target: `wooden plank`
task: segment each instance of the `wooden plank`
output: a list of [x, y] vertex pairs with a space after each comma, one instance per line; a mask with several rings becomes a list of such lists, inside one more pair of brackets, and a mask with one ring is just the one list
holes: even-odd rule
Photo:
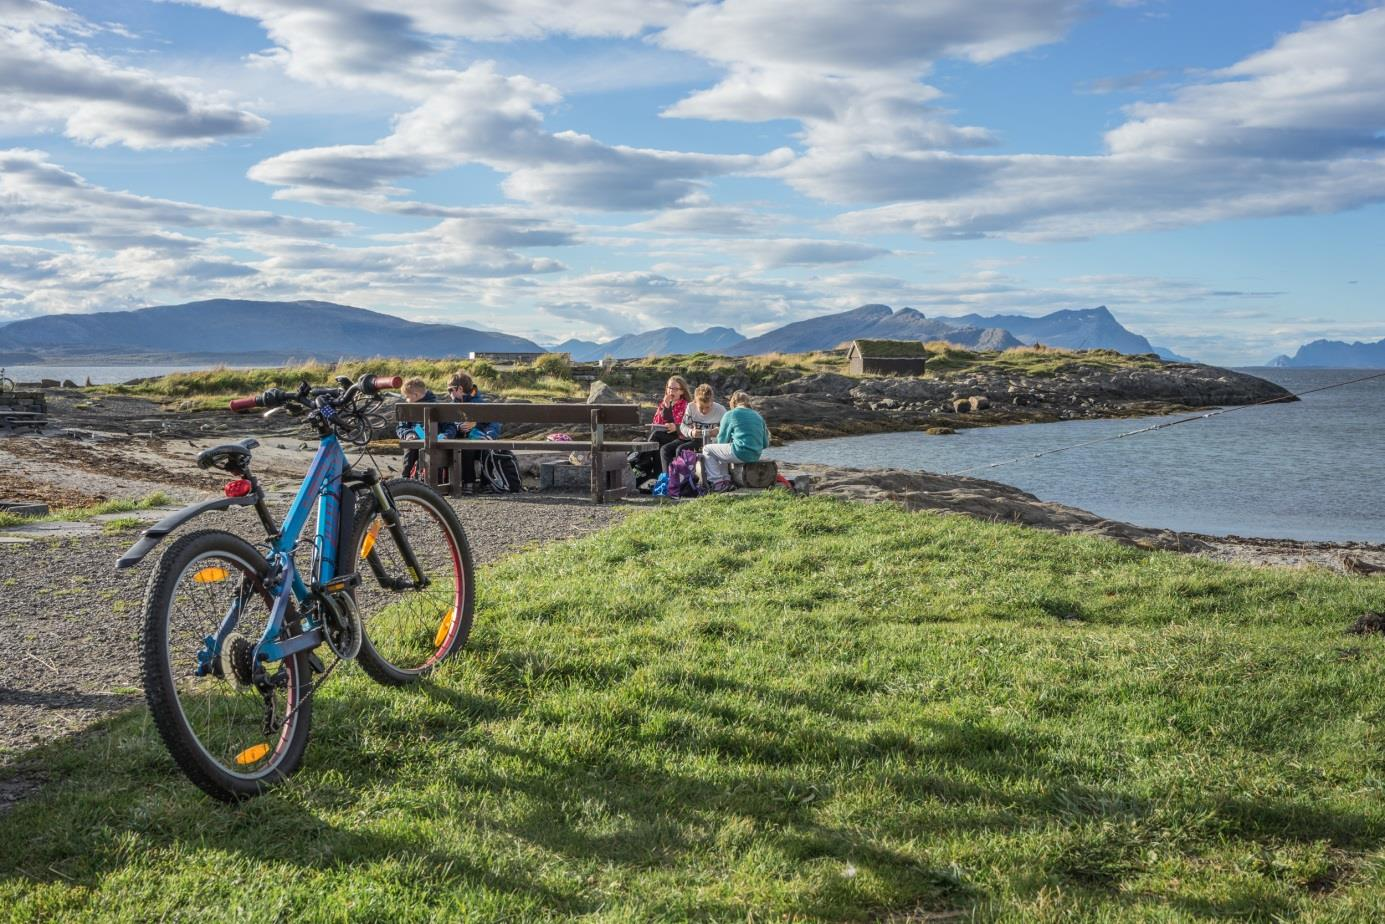
[[[457, 440], [441, 439], [437, 441], [437, 447], [452, 451], [495, 449], [519, 452], [547, 452], [558, 453], [587, 452], [592, 450], [593, 444], [589, 441], [553, 441], [532, 439], [510, 440]], [[649, 441], [604, 441], [605, 452], [641, 452], [657, 449], [659, 444]], [[420, 440], [400, 440], [400, 446], [404, 449], [423, 447], [424, 443]]]
[[639, 405], [626, 404], [589, 405], [578, 403], [482, 403], [401, 403], [394, 405], [397, 422], [421, 422], [430, 417], [444, 423], [468, 420], [487, 422], [545, 424], [588, 424], [592, 410], [600, 410], [603, 424], [618, 426], [637, 426], [641, 423]]

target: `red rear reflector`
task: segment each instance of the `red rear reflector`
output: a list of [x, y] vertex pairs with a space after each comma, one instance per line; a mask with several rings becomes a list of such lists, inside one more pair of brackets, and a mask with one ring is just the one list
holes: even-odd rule
[[252, 492], [253, 487], [250, 481], [246, 479], [240, 479], [229, 482], [224, 488], [224, 494], [228, 497], [242, 497], [247, 495]]

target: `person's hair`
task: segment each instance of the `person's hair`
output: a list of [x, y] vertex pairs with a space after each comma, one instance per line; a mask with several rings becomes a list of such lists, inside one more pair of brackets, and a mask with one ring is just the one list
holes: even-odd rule
[[460, 388], [469, 394], [474, 387], [474, 382], [470, 374], [464, 371], [458, 371], [452, 375], [448, 385], [448, 389]]
[[681, 391], [681, 395], [684, 400], [692, 401], [692, 391], [687, 382], [682, 376], [674, 375], [669, 378], [667, 382], [676, 384]]
[[713, 389], [709, 384], [703, 383], [697, 387], [694, 394], [695, 398], [699, 404], [704, 402], [709, 403], [714, 402], [715, 394]]
[[424, 394], [427, 390], [427, 384], [424, 379], [416, 377], [407, 380], [403, 383], [401, 391], [405, 394], [414, 393]]
[[751, 399], [750, 394], [743, 390], [739, 390], [734, 393], [730, 400], [731, 407], [749, 406]]

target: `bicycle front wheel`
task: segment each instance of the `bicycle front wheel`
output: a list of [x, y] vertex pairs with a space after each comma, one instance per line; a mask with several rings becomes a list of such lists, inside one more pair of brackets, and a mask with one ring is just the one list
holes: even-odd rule
[[[257, 795], [296, 770], [306, 749], [310, 720], [310, 665], [306, 652], [261, 665], [252, 664], [252, 650], [267, 627], [273, 599], [264, 582], [268, 565], [262, 554], [240, 537], [218, 530], [201, 530], [180, 538], [161, 556], [147, 591], [140, 664], [146, 697], [154, 723], [173, 758], [192, 782], [214, 797], [230, 802]], [[226, 634], [218, 650], [214, 639]]]
[[[387, 524], [375, 502], [367, 494], [359, 508], [354, 529], [354, 569], [362, 578], [354, 593], [363, 626], [363, 643], [357, 660], [372, 678], [385, 685], [400, 685], [416, 681], [464, 645], [472, 626], [474, 593], [472, 557], [465, 532], [451, 505], [424, 482], [396, 478], [385, 485], [399, 515], [398, 532]], [[399, 533], [419, 566], [422, 580], [415, 580]]]

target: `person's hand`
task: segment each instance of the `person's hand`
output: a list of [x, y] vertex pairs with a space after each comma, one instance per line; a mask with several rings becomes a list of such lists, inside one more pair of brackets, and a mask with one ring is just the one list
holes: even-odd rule
[[677, 429], [677, 425], [673, 423], [668, 423], [664, 425], [666, 431], [672, 433]]

